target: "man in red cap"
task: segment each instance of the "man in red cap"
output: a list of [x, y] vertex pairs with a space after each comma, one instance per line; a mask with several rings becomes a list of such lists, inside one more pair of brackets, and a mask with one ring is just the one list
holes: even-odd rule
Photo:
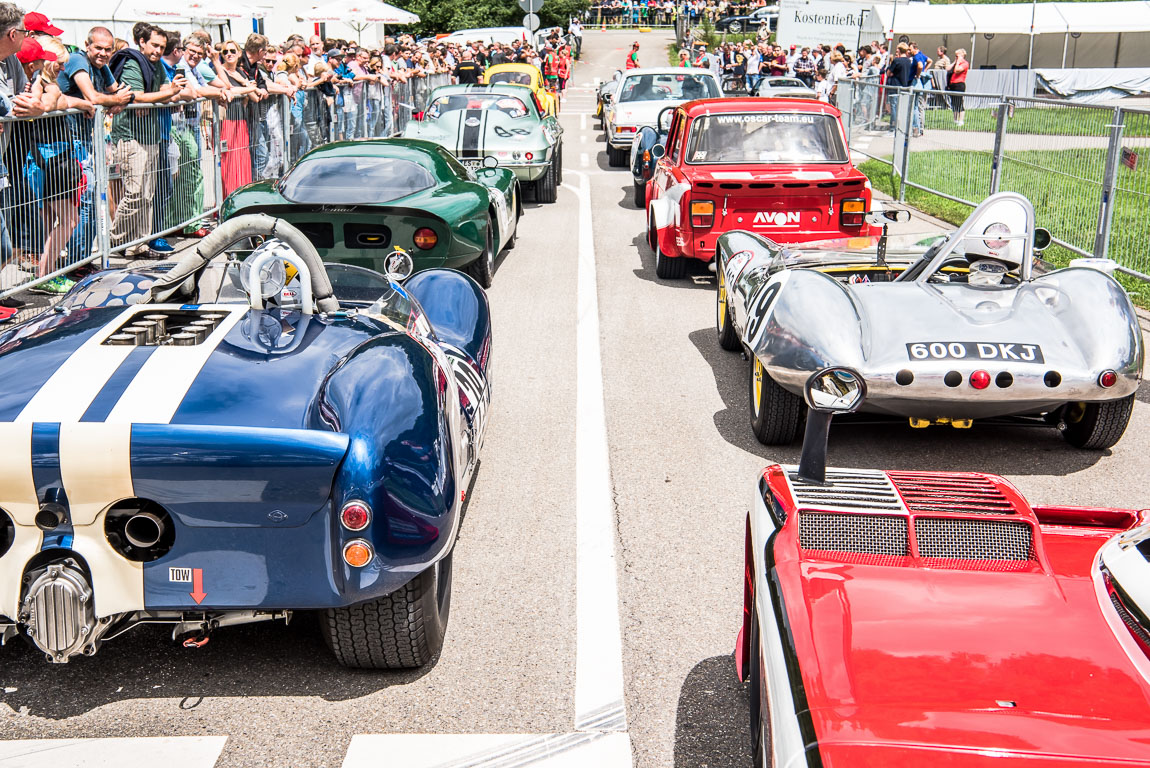
[[63, 34], [64, 30], [51, 24], [50, 19], [45, 15], [38, 12], [29, 12], [24, 17], [24, 27], [30, 36], [44, 35], [49, 36], [59, 36]]

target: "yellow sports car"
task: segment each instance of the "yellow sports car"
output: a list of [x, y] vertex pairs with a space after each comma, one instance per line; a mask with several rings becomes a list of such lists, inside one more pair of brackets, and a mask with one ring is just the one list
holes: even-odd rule
[[547, 90], [544, 78], [539, 69], [531, 64], [519, 63], [506, 63], [490, 66], [484, 73], [484, 84], [501, 84], [506, 83], [530, 87], [535, 94], [543, 111], [549, 116], [557, 116], [559, 106], [557, 98]]

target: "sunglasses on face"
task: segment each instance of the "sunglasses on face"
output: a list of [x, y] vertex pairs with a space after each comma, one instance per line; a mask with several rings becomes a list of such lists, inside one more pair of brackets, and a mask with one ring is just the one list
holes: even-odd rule
[[238, 53], [238, 50], [234, 49], [225, 49], [224, 52], [227, 55], [234, 55]]

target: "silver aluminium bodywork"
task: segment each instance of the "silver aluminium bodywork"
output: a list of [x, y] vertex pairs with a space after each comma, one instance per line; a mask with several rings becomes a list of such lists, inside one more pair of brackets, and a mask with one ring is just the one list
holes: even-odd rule
[[[731, 321], [743, 344], [761, 361], [770, 379], [797, 395], [812, 372], [832, 366], [852, 367], [866, 379], [868, 396], [861, 410], [901, 417], [956, 420], [1046, 413], [1068, 403], [1114, 400], [1132, 395], [1138, 389], [1145, 352], [1135, 310], [1121, 286], [1108, 274], [1089, 268], [1066, 268], [1036, 277], [1032, 275], [1033, 212], [1028, 201], [1012, 193], [1001, 193], [985, 201], [959, 229], [924, 255], [929, 264], [892, 282], [840, 281], [819, 269], [851, 263], [848, 253], [829, 253], [815, 259], [786, 250], [755, 234], [739, 231], [727, 233], [718, 240], [719, 262], [727, 288]], [[1005, 201], [1029, 210], [1020, 280], [1015, 285], [979, 286], [930, 278], [955, 260], [964, 239], [983, 232], [986, 221], [999, 213], [994, 206]], [[976, 371], [988, 371], [992, 382], [985, 389], [972, 388], [970, 376]], [[1117, 372], [1117, 382], [1105, 389], [1099, 382], [1104, 371]]]

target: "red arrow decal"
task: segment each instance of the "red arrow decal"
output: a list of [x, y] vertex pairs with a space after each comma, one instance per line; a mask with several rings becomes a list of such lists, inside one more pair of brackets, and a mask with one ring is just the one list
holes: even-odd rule
[[190, 595], [198, 605], [206, 598], [206, 594], [203, 589], [203, 578], [202, 569], [196, 567], [193, 571], [193, 590]]

